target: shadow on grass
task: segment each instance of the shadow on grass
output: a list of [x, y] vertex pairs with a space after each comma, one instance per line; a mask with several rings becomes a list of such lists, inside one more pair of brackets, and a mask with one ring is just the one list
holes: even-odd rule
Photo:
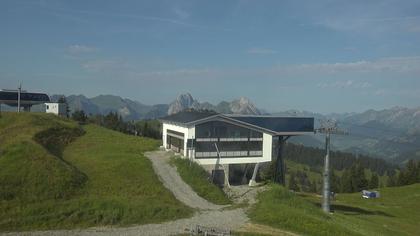
[[[345, 215], [379, 215], [389, 217], [396, 217], [382, 211], [372, 211], [357, 207], [350, 206], [344, 205], [332, 204], [331, 207], [331, 211], [333, 212], [337, 211], [341, 212]], [[322, 207], [320, 203], [312, 203], [314, 204], [318, 207]]]

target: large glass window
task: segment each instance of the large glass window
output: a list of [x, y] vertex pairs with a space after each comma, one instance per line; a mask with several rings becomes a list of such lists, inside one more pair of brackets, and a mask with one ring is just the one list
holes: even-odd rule
[[195, 129], [196, 129], [196, 138], [248, 138], [250, 137], [255, 138], [262, 138], [262, 133], [238, 126], [225, 122], [217, 121], [213, 121], [197, 125]]
[[217, 158], [217, 151], [215, 145], [216, 142], [221, 157], [249, 157], [262, 156], [262, 133], [228, 123], [219, 121], [215, 121], [197, 125], [195, 129], [196, 135], [196, 142], [195, 148], [196, 158]]

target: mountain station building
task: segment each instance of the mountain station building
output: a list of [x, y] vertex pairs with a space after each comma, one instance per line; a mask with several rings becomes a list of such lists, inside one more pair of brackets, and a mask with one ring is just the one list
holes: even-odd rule
[[258, 169], [260, 163], [270, 162], [278, 159], [278, 164], [281, 170], [278, 177], [279, 181], [284, 183], [284, 161], [281, 157], [281, 149], [285, 141], [291, 136], [313, 134], [314, 132], [314, 118], [306, 117], [286, 117], [239, 115], [223, 114], [205, 111], [193, 111], [184, 111], [161, 118], [163, 135], [162, 135], [163, 146], [167, 151], [171, 150], [180, 154], [183, 158], [187, 158], [201, 165], [216, 178], [218, 182], [222, 181], [226, 184], [229, 184], [229, 165], [236, 164], [256, 164], [254, 170], [252, 177], [249, 183], [251, 185], [255, 184], [255, 179]]

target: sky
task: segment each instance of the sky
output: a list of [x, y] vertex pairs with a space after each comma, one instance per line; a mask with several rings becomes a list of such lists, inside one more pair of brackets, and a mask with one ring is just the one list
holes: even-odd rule
[[338, 112], [359, 112], [369, 109], [383, 109], [395, 106], [420, 107], [420, 1], [404, 0], [359, 0], [345, 1], [319, 0], [315, 1], [249, 0], [190, 0], [116, 1], [94, 0], [48, 1], [0, 0], [0, 88], [16, 88], [21, 81], [27, 91], [41, 91], [50, 94], [83, 94], [90, 97], [102, 94], [118, 95], [147, 104], [170, 103], [178, 94], [189, 92], [201, 102], [217, 103], [223, 100], [229, 101], [242, 96], [250, 99], [257, 107], [272, 111], [294, 109], [325, 113]]

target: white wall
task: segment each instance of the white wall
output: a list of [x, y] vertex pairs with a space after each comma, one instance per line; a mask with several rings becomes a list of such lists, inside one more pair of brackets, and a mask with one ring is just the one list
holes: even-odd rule
[[[168, 129], [171, 130], [178, 132], [180, 132], [184, 134], [184, 151], [182, 154], [185, 158], [187, 155], [187, 140], [189, 136], [189, 129], [186, 127], [184, 127], [168, 123], [163, 123], [162, 130], [163, 128], [162, 136], [163, 146], [166, 150], [166, 144], [167, 131]], [[194, 128], [193, 130], [195, 130]]]
[[57, 115], [64, 116], [66, 115], [66, 104], [58, 103], [45, 103], [46, 107], [46, 113], [52, 113]]

